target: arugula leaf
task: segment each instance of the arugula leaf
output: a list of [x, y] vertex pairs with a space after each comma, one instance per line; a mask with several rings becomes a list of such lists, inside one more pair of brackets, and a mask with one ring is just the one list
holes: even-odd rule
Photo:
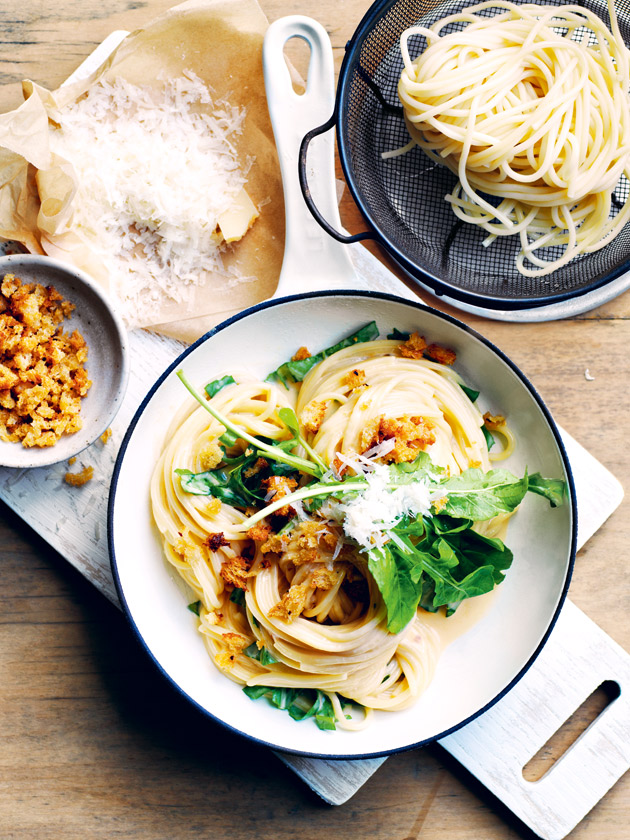
[[408, 556], [395, 549], [391, 542], [380, 548], [371, 549], [368, 553], [368, 567], [378, 587], [386, 607], [388, 619], [387, 628], [392, 633], [399, 633], [409, 622], [414, 616], [419, 602], [421, 593], [412, 578], [413, 563]]
[[495, 438], [484, 423], [481, 428], [482, 428], [482, 432], [486, 441], [488, 451], [490, 451], [496, 442]]
[[434, 607], [444, 606], [452, 602], [459, 602], [468, 598], [489, 592], [494, 588], [494, 577], [492, 567], [485, 565], [476, 568], [460, 580], [454, 576], [453, 571], [459, 564], [459, 559], [452, 547], [446, 540], [440, 538], [434, 543], [432, 552], [417, 552], [419, 562], [412, 572], [412, 579], [418, 582], [422, 574], [426, 573], [432, 578], [434, 586], [434, 596], [433, 603]]
[[474, 468], [440, 482], [440, 489], [446, 495], [446, 502], [439, 512], [460, 518], [475, 520], [487, 520], [502, 512], [511, 512], [519, 505], [528, 489], [528, 476], [519, 479], [506, 470], [491, 470], [485, 473], [481, 470]]
[[224, 387], [229, 384], [235, 384], [235, 380], [230, 374], [221, 378], [208, 383], [205, 387], [205, 391], [208, 397], [212, 398]]
[[249, 698], [255, 700], [265, 696], [271, 704], [282, 710], [286, 710], [294, 720], [299, 721], [314, 718], [316, 725], [323, 730], [334, 730], [336, 726], [336, 720], [331, 702], [325, 693], [319, 690], [288, 688], [282, 687], [274, 688], [267, 686], [245, 686], [243, 690]]
[[245, 591], [239, 588], [234, 588], [230, 595], [229, 600], [234, 603], [240, 606], [245, 606]]
[[247, 508], [251, 503], [252, 497], [250, 493], [243, 493], [238, 483], [233, 480], [232, 474], [221, 469], [195, 473], [187, 469], [176, 469], [175, 473], [180, 476], [181, 486], [186, 492], [197, 495], [210, 495], [227, 504], [237, 507]]
[[371, 341], [377, 338], [379, 333], [376, 323], [372, 321], [351, 335], [330, 347], [313, 356], [299, 360], [291, 360], [284, 363], [266, 377], [266, 381], [279, 381], [287, 387], [289, 383], [302, 381], [313, 366], [334, 353], [353, 344]]
[[478, 399], [480, 392], [477, 390], [472, 389], [467, 386], [460, 383], [461, 388], [468, 397], [473, 404]]
[[391, 333], [387, 335], [387, 339], [392, 340], [397, 340], [403, 342], [408, 341], [410, 337], [410, 332], [401, 332], [398, 328], [394, 327]]
[[200, 616], [200, 610], [202, 603], [200, 599], [195, 602], [193, 602], [187, 605], [187, 609], [194, 613], [195, 615]]
[[389, 478], [392, 485], [396, 486], [414, 483], [425, 478], [434, 479], [445, 472], [444, 468], [435, 465], [427, 452], [420, 451], [416, 457], [412, 462], [407, 462], [393, 463], [389, 465]]
[[266, 647], [258, 648], [256, 641], [244, 650], [244, 653], [250, 658], [260, 662], [264, 666], [270, 665], [278, 662], [278, 660], [270, 653]]
[[562, 506], [567, 494], [567, 486], [565, 481], [561, 479], [550, 479], [544, 478], [540, 473], [536, 473], [529, 476], [528, 490], [547, 499], [552, 507]]

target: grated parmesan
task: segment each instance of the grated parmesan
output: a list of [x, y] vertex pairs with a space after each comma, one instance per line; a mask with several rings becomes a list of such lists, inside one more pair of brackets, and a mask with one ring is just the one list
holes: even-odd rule
[[[244, 110], [222, 102], [213, 102], [209, 89], [191, 72], [181, 77], [165, 80], [156, 87], [139, 87], [120, 79], [98, 82], [81, 100], [60, 110], [54, 117], [60, 123], [52, 138], [53, 151], [73, 164], [78, 182], [70, 227], [85, 238], [102, 261], [111, 278], [111, 292], [129, 326], [150, 321], [153, 312], [168, 299], [184, 303], [203, 272], [221, 272], [224, 289], [246, 279], [224, 269], [221, 254], [223, 243], [219, 222], [233, 208], [243, 190], [246, 172], [240, 170], [233, 139], [243, 130]], [[250, 218], [246, 219], [243, 233], [258, 214], [253, 204]]]
[[367, 484], [366, 489], [350, 500], [340, 505], [344, 514], [343, 527], [344, 533], [365, 549], [383, 546], [389, 539], [388, 532], [398, 524], [404, 515], [416, 516], [419, 514], [430, 515], [432, 492], [428, 482], [420, 480], [390, 489], [388, 485], [389, 479], [389, 469], [383, 465], [375, 464], [372, 470], [364, 474]]

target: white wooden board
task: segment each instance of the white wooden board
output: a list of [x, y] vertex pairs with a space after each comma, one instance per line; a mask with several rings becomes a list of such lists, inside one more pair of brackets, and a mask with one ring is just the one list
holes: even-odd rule
[[[544, 652], [525, 678], [491, 710], [441, 743], [447, 749], [541, 837], [556, 840], [566, 835], [630, 765], [630, 709], [629, 705], [630, 657], [572, 604], [567, 604]], [[105, 445], [99, 441], [81, 455], [75, 469], [86, 463], [95, 466], [94, 479], [82, 488], [69, 487], [63, 480], [67, 464], [32, 470], [0, 469], [0, 497], [114, 603], [118, 603], [109, 565], [106, 525], [106, 503], [115, 459], [125, 430], [152, 383], [185, 347], [178, 342], [147, 332], [135, 332], [130, 335], [131, 371], [127, 395], [112, 428], [112, 437]], [[618, 679], [622, 694], [544, 780], [533, 785], [523, 781], [521, 768], [603, 679]], [[564, 431], [563, 437], [574, 472], [578, 499], [578, 542], [582, 546], [618, 505], [624, 493], [614, 477]], [[280, 758], [331, 805], [346, 802], [386, 759], [334, 762], [281, 754]], [[401, 283], [362, 247], [351, 249], [362, 286], [414, 297]], [[584, 655], [575, 656], [576, 643]]]

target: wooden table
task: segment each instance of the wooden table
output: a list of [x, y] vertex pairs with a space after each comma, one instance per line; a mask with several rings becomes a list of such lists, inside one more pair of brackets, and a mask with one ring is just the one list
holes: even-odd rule
[[[327, 807], [267, 750], [234, 737], [192, 711], [158, 677], [138, 647], [121, 614], [10, 511], [3, 506], [0, 535], [0, 836], [4, 840], [66, 840], [100, 838], [250, 840], [305, 840], [334, 835], [336, 839], [415, 840], [422, 837], [477, 840], [533, 837], [438, 746], [393, 756], [344, 807]], [[559, 422], [626, 485], [630, 487], [630, 420], [630, 292], [595, 311], [567, 321], [522, 325], [491, 321], [453, 312], [493, 341], [525, 370]], [[169, 7], [169, 0], [86, 2], [82, 0], [3, 0], [0, 14], [0, 112], [20, 103], [20, 80], [27, 77], [54, 89], [113, 29], [134, 29]], [[630, 649], [630, 592], [625, 573], [630, 534], [629, 501], [625, 501], [579, 554], [570, 597], [626, 649]], [[294, 11], [316, 17], [329, 30], [339, 65], [345, 44], [368, 6], [367, 0], [262, 0], [270, 21]], [[630, 840], [630, 775], [623, 778], [570, 836], [577, 840]], [[530, 769], [537, 776], [571, 743], [605, 701], [597, 695]], [[358, 213], [346, 197], [341, 205], [344, 222], [352, 232], [362, 228]], [[439, 299], [424, 298], [442, 310]]]

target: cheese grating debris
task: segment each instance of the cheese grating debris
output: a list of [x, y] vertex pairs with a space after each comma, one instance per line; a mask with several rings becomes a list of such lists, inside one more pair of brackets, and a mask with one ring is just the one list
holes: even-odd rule
[[245, 109], [213, 101], [209, 90], [196, 75], [190, 73], [161, 82], [159, 87], [139, 87], [119, 78], [112, 82], [100, 81], [78, 102], [65, 107], [54, 115], [60, 126], [52, 135], [52, 151], [73, 164], [78, 183], [70, 225], [100, 257], [110, 276], [110, 290], [129, 326], [150, 320], [152, 312], [167, 299], [182, 303], [189, 299], [193, 287], [199, 283], [201, 272], [220, 272], [224, 289], [246, 279], [224, 269], [221, 253], [226, 243], [242, 238], [259, 213], [244, 189], [246, 171], [239, 164], [233, 139], [242, 131]]

